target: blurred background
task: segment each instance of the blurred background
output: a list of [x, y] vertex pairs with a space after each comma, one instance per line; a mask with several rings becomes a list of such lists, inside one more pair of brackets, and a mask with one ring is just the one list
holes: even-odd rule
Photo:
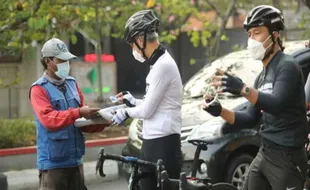
[[[145, 79], [149, 71], [149, 66], [138, 62], [133, 58], [130, 46], [124, 42], [123, 35], [125, 24], [129, 17], [137, 11], [145, 9], [152, 9], [161, 21], [159, 29], [160, 40], [166, 47], [177, 63], [184, 84], [197, 73], [196, 77], [191, 81], [202, 90], [205, 85], [201, 85], [200, 75], [205, 75], [202, 68], [217, 59], [232, 52], [247, 48], [247, 35], [243, 27], [243, 23], [248, 11], [258, 5], [264, 4], [276, 7], [283, 12], [286, 27], [282, 34], [284, 41], [310, 40], [310, 0], [163, 0], [0, 0], [0, 149], [32, 146], [36, 146], [36, 129], [33, 119], [33, 112], [29, 102], [29, 90], [33, 82], [40, 78], [44, 71], [40, 61], [42, 45], [51, 38], [56, 37], [64, 41], [71, 52], [79, 58], [71, 61], [70, 75], [76, 79], [85, 96], [85, 100], [88, 105], [97, 106], [103, 108], [111, 105], [109, 97], [121, 91], [127, 90], [137, 97], [143, 97], [145, 90]], [[142, 129], [142, 121], [133, 121], [130, 131], [128, 127], [132, 120], [128, 119], [124, 127], [110, 127], [99, 133], [86, 135], [87, 140], [113, 137], [128, 138], [129, 145], [137, 146]], [[11, 156], [0, 154], [0, 172], [35, 168], [35, 152], [15, 156], [14, 150]], [[198, 110], [183, 103], [182, 109], [187, 117], [196, 121], [190, 126], [182, 127], [182, 137], [187, 138], [192, 129], [200, 125], [203, 120], [197, 120], [199, 114], [193, 113]], [[101, 184], [88, 189], [124, 189], [126, 185], [124, 180]], [[19, 175], [25, 178], [17, 181], [15, 174], [8, 178], [9, 184], [17, 182], [30, 182], [31, 176], [23, 172]], [[87, 149], [86, 162], [95, 161], [97, 152], [97, 147]], [[119, 154], [123, 144], [117, 144], [113, 149], [114, 153]], [[93, 175], [93, 168], [91, 164], [84, 168]], [[36, 171], [33, 172], [34, 184], [38, 185]], [[2, 189], [1, 183], [7, 179], [0, 175], [0, 189]], [[183, 125], [187, 124], [185, 116], [182, 120]], [[188, 89], [195, 89], [190, 84]], [[237, 59], [242, 63], [248, 61]], [[196, 118], [189, 114], [195, 114]], [[207, 119], [206, 114], [202, 118]]]

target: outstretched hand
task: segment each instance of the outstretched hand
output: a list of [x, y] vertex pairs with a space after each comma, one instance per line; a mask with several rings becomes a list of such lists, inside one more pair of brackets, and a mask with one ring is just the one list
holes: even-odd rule
[[240, 95], [242, 90], [242, 89], [245, 85], [241, 79], [230, 74], [220, 69], [217, 69], [217, 73], [216, 76], [213, 77], [213, 80], [210, 85], [217, 87], [223, 87], [216, 91], [219, 93], [228, 92], [233, 94], [236, 95]]

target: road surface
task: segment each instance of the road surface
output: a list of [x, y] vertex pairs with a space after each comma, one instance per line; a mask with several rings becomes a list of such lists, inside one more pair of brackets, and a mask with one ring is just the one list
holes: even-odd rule
[[99, 184], [87, 185], [88, 190], [127, 190], [127, 183], [125, 179], [126, 178], [120, 178], [119, 180], [108, 182], [101, 183]]

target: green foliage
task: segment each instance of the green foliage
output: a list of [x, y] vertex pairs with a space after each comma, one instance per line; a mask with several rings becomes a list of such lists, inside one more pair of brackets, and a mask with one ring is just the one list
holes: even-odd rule
[[[160, 0], [91, 0], [32, 0], [0, 0], [0, 51], [6, 54], [10, 54], [17, 55], [21, 53], [21, 49], [35, 43], [32, 42], [42, 43], [52, 37], [68, 36], [72, 43], [77, 43], [77, 37], [73, 34], [76, 30], [76, 26], [88, 34], [91, 39], [98, 39], [104, 36], [112, 36], [118, 38], [123, 37], [125, 23], [130, 16], [138, 10], [147, 9], [153, 9], [155, 13], [161, 20], [159, 31], [161, 41], [170, 43], [175, 40], [181, 32], [187, 32], [194, 47], [203, 46], [213, 48], [215, 40], [214, 35], [219, 27], [218, 18], [224, 18], [229, 5], [231, 1], [229, 0]], [[241, 9], [248, 10], [259, 4], [271, 4], [276, 2], [281, 8], [296, 7], [297, 2], [286, 0], [263, 0], [259, 1], [249, 0], [238, 0], [234, 6], [235, 10]], [[212, 11], [213, 9], [217, 15], [217, 19], [211, 20], [203, 15], [202, 12]], [[194, 18], [195, 20], [203, 23], [199, 30], [192, 27], [189, 18]], [[221, 35], [219, 40], [226, 40], [225, 35]]]
[[192, 58], [190, 60], [190, 65], [192, 65], [196, 64], [196, 59]]
[[[0, 149], [9, 148], [21, 147], [30, 146], [35, 146], [36, 144], [36, 128], [33, 120], [31, 116], [26, 118], [14, 119], [0, 119]], [[123, 127], [115, 126], [108, 127], [103, 131], [99, 133], [102, 134], [106, 137], [111, 137], [108, 135], [113, 133], [114, 136], [123, 136], [128, 134], [122, 134], [125, 133], [123, 132], [128, 130], [128, 127], [132, 121], [132, 118], [130, 118], [125, 122]], [[86, 136], [95, 136], [96, 138], [96, 134], [89, 134], [85, 133]], [[97, 138], [101, 138], [99, 135]]]
[[239, 46], [241, 45], [236, 44], [232, 46], [232, 51], [234, 52], [235, 51], [239, 51], [243, 49], [243, 48]]
[[5, 148], [12, 148], [17, 147], [30, 146], [35, 145], [36, 141], [36, 128], [34, 124], [33, 120], [18, 119], [15, 120], [4, 119], [0, 120], [0, 149]]
[[310, 37], [310, 11], [309, 12], [305, 12], [302, 16], [301, 22], [300, 22], [298, 26], [300, 29], [304, 29], [305, 30], [302, 37], [304, 39], [309, 39]]
[[[77, 39], [74, 33], [76, 28], [72, 26], [77, 26], [84, 31], [93, 39], [97, 39], [101, 37], [96, 30], [98, 25], [101, 35], [109, 35], [119, 38], [123, 37], [124, 27], [127, 20], [132, 14], [139, 10], [146, 9], [153, 9], [155, 13], [161, 21], [159, 32], [162, 41], [170, 43], [174, 41], [188, 23], [186, 22], [190, 16], [195, 16], [198, 12], [198, 8], [194, 1], [170, 0], [150, 0], [146, 1], [132, 0], [111, 0], [107, 1], [95, 0], [69, 0], [65, 1], [59, 0], [15, 0], [7, 1], [1, 0], [4, 1], [0, 6], [1, 13], [0, 28], [1, 39], [0, 40], [0, 50], [4, 49], [13, 48], [17, 49], [27, 47], [34, 41], [41, 43], [52, 37], [59, 37], [63, 34], [69, 37], [72, 43], [76, 43]], [[216, 28], [208, 27], [210, 24], [206, 23], [204, 32], [193, 32], [192, 41], [196, 47], [200, 43], [206, 46], [211, 35], [210, 31]], [[98, 7], [98, 14], [96, 14], [96, 7]], [[96, 23], [97, 15], [99, 24]]]

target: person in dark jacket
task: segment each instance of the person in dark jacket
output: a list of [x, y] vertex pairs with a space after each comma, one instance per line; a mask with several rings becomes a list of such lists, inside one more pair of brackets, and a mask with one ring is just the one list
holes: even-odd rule
[[222, 129], [222, 133], [224, 134], [236, 129], [248, 126], [253, 126], [262, 119], [262, 125], [259, 133], [261, 136], [262, 144], [257, 155], [250, 166], [244, 189], [255, 190], [302, 190], [304, 185], [307, 165], [306, 151], [304, 147], [307, 135], [307, 124], [303, 75], [299, 66], [292, 57], [283, 53], [284, 48], [280, 37], [280, 33], [284, 28], [284, 22], [282, 13], [277, 9], [271, 6], [261, 5], [252, 9], [248, 14], [244, 22], [244, 26], [248, 34], [248, 50], [252, 58], [263, 62], [263, 69], [256, 79], [253, 88], [243, 83], [241, 79], [223, 71], [219, 70], [212, 83], [213, 86], [221, 87], [217, 92], [228, 92], [237, 95], [241, 95], [249, 100], [249, 104], [245, 111], [234, 112], [221, 106], [220, 101], [210, 101], [210, 97], [207, 97], [203, 104], [203, 109], [215, 116], [220, 116], [230, 124]]
[[[309, 74], [305, 85], [306, 104], [308, 119], [309, 120], [310, 116], [310, 76]], [[307, 177], [305, 185], [305, 190], [310, 190], [310, 168], [308, 165], [307, 176]], [[310, 137], [310, 131], [308, 131], [308, 143], [306, 144], [306, 148], [308, 157], [308, 161], [310, 157], [310, 145], [309, 141]], [[310, 40], [306, 43], [306, 47], [309, 48], [310, 48]], [[309, 121], [308, 120], [308, 122], [309, 125]]]

